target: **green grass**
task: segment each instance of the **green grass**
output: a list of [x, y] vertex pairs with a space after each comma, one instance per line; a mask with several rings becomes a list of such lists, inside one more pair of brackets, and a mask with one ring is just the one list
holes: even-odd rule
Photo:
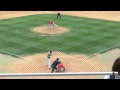
[[[108, 48], [114, 47], [116, 45], [120, 44], [120, 35], [119, 37], [120, 29], [120, 22], [114, 21], [104, 20], [88, 18], [79, 17], [64, 15], [62, 15], [62, 19], [57, 19], [55, 15], [53, 14], [48, 15], [48, 14], [41, 15], [37, 14], [39, 15], [33, 15], [21, 17], [13, 18], [12, 19], [0, 20], [0, 50], [6, 52], [13, 54], [22, 55], [26, 55], [30, 54], [39, 53], [45, 52], [52, 49], [53, 50], [68, 53], [80, 53], [88, 55], [90, 55], [105, 49]], [[47, 25], [49, 23], [49, 19], [53, 19], [54, 22], [60, 26], [63, 27], [69, 28], [69, 32], [67, 32], [56, 37], [57, 36], [44, 36], [46, 37], [40, 36], [40, 34], [39, 33], [35, 33], [31, 31], [31, 27], [32, 28], [39, 26]]]

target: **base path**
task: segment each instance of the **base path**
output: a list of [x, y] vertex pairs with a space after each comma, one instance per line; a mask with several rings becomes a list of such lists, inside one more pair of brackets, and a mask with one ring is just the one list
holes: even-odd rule
[[116, 21], [120, 21], [120, 11], [0, 11], [0, 19], [4, 19], [18, 17], [31, 15], [38, 14], [57, 14], [57, 12], [60, 12], [61, 14], [68, 15], [76, 16], [85, 17], [94, 18], [103, 19]]

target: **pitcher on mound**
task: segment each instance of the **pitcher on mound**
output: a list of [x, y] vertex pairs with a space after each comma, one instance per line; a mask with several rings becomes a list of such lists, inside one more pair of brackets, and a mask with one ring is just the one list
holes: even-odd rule
[[51, 30], [54, 26], [59, 26], [57, 25], [52, 21], [54, 20], [50, 20], [49, 22]]

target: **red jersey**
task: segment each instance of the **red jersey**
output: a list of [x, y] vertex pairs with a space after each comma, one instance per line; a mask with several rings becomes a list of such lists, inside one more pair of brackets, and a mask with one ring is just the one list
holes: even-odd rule
[[51, 20], [50, 19], [49, 24], [53, 24], [53, 21]]
[[64, 67], [63, 64], [59, 64], [58, 67], [58, 69], [60, 69]]

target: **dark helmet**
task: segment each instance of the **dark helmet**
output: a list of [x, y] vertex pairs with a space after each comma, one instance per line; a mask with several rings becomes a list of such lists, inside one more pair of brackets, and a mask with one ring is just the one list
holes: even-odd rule
[[52, 50], [48, 51], [51, 53], [54, 51]]
[[59, 63], [60, 64], [61, 64], [60, 60]]
[[59, 60], [59, 58], [55, 59], [58, 60]]

